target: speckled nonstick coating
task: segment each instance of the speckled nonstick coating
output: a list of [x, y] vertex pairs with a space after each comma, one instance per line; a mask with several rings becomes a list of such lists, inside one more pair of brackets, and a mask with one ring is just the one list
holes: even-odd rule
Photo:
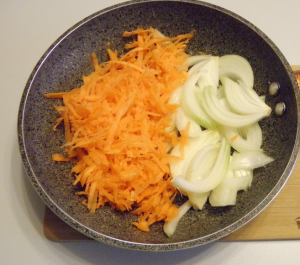
[[[138, 250], [161, 251], [183, 249], [204, 244], [226, 236], [252, 219], [264, 209], [277, 194], [286, 182], [295, 164], [299, 147], [299, 98], [298, 87], [292, 71], [285, 58], [271, 40], [253, 25], [237, 15], [214, 5], [195, 1], [130, 1], [98, 12], [78, 23], [59, 38], [45, 53], [33, 71], [27, 83], [21, 100], [18, 123], [18, 130], [21, 155], [29, 178], [38, 193], [49, 207], [63, 220], [81, 232], [95, 239], [115, 246]], [[112, 47], [122, 53], [125, 41], [122, 37], [122, 32], [150, 26], [158, 29], [169, 36], [195, 31], [195, 35], [188, 48], [188, 53], [195, 54], [202, 52], [215, 55], [238, 54], [245, 57], [253, 66], [255, 78], [255, 88], [260, 95], [266, 95], [266, 102], [274, 110], [276, 103], [283, 101], [288, 107], [283, 117], [276, 117], [273, 111], [271, 117], [261, 122], [263, 133], [263, 149], [277, 161], [255, 171], [253, 184], [249, 192], [239, 192], [236, 207], [213, 208], [208, 203], [203, 211], [190, 210], [184, 217], [173, 237], [169, 239], [163, 232], [161, 223], [154, 224], [149, 233], [140, 232], [131, 223], [136, 217], [128, 213], [119, 213], [107, 207], [101, 208], [94, 214], [90, 214], [85, 206], [81, 204], [82, 199], [74, 194], [80, 188], [72, 186], [73, 178], [69, 176], [70, 164], [52, 162], [51, 155], [56, 152], [60, 152], [64, 139], [62, 126], [55, 133], [52, 128], [58, 115], [53, 108], [53, 104], [61, 104], [61, 100], [50, 100], [43, 97], [44, 93], [64, 91], [80, 86], [82, 75], [87, 75], [93, 70], [90, 56], [91, 52], [96, 52], [101, 62], [107, 60], [106, 45], [109, 41]], [[268, 92], [269, 82], [278, 81], [282, 87], [278, 96], [270, 96]]]

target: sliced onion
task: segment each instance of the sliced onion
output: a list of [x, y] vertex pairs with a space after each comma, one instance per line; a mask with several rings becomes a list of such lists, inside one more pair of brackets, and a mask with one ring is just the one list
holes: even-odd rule
[[184, 176], [186, 180], [194, 182], [202, 179], [209, 174], [210, 171], [212, 170], [217, 158], [220, 151], [221, 145], [219, 144], [209, 144], [211, 145], [207, 145], [199, 150], [192, 158], [188, 164], [188, 166], [187, 171], [186, 171]]
[[[247, 143], [248, 142], [255, 146], [259, 148], [262, 146], [262, 131], [260, 125], [257, 123], [251, 125], [239, 128], [238, 130], [241, 135], [242, 135], [244, 139], [247, 139]], [[239, 151], [238, 149], [237, 151]]]
[[248, 151], [246, 152], [239, 152], [241, 153], [235, 152], [233, 153], [232, 158], [230, 165], [230, 168], [234, 170], [239, 170], [243, 169], [248, 170], [252, 170], [256, 168], [262, 167], [274, 161], [275, 160], [264, 153], [262, 152]]
[[182, 107], [177, 108], [177, 112], [175, 118], [175, 124], [178, 131], [181, 131], [185, 129], [189, 123], [189, 128], [188, 137], [198, 137], [202, 132], [202, 130], [199, 124], [197, 123], [186, 114]]
[[235, 81], [239, 80], [243, 81], [246, 85], [252, 88], [254, 83], [254, 76], [252, 68], [248, 61], [244, 58], [238, 55], [225, 55], [220, 57], [219, 61], [220, 69], [220, 77], [225, 76]]
[[[179, 106], [180, 104], [181, 99], [182, 87], [178, 87], [178, 88], [174, 90], [170, 97], [168, 101], [169, 104], [175, 104]], [[174, 131], [176, 127], [176, 119], [177, 113], [173, 113], [172, 115], [171, 113], [171, 121], [169, 125], [165, 130], [168, 133]]]
[[214, 207], [222, 207], [226, 206], [235, 205], [236, 204], [236, 200], [237, 192], [236, 190], [230, 188], [223, 183], [225, 182], [221, 182], [221, 184], [216, 187], [210, 194], [209, 199], [209, 203]]
[[178, 216], [177, 216], [170, 221], [169, 222], [165, 222], [163, 227], [164, 231], [168, 237], [172, 237], [177, 227], [180, 220], [192, 206], [192, 204], [188, 201], [187, 201], [179, 207], [179, 212]]
[[195, 210], [202, 210], [205, 204], [206, 203], [210, 193], [210, 191], [203, 193], [196, 193], [188, 192], [187, 195], [189, 199], [190, 202]]
[[[261, 135], [259, 135], [256, 144], [252, 143], [256, 140], [252, 138], [247, 139], [247, 133], [246, 136], [246, 140], [245, 137], [244, 139], [242, 134], [240, 134], [238, 128], [235, 127], [223, 126], [222, 125], [221, 130], [222, 132], [230, 143], [230, 144], [233, 148], [239, 152], [248, 151], [254, 151], [263, 152], [263, 151], [258, 144], [260, 143]], [[249, 128], [253, 126], [251, 126], [246, 127]]]
[[183, 86], [182, 91], [181, 105], [186, 114], [192, 119], [200, 125], [205, 128], [216, 129], [216, 125], [215, 123], [198, 102], [195, 97], [196, 90], [202, 88], [195, 84], [209, 84], [216, 87], [219, 81], [218, 78], [218, 59], [214, 57], [208, 57], [213, 59], [207, 59], [200, 62], [193, 66], [188, 72], [188, 77], [186, 81]]
[[[218, 131], [206, 130], [200, 134], [200, 136], [192, 138], [188, 138], [189, 145], [185, 145], [183, 150], [184, 156], [182, 160], [176, 161], [170, 163], [170, 172], [172, 177], [174, 178], [180, 175], [184, 175], [192, 157], [202, 148], [210, 144], [215, 144], [219, 142], [220, 140], [220, 135]], [[181, 149], [179, 145], [176, 145], [171, 152], [171, 155], [178, 157], [181, 157]]]
[[[208, 55], [192, 56], [185, 62], [190, 68], [188, 72], [187, 79], [183, 86], [173, 93], [169, 102], [180, 105], [177, 112], [172, 117], [173, 121], [172, 125], [174, 130], [180, 130], [185, 129], [187, 124], [190, 123], [189, 145], [183, 147], [184, 156], [182, 160], [170, 164], [170, 170], [173, 184], [183, 194], [188, 196], [189, 200], [179, 208], [181, 214], [163, 227], [167, 236], [172, 236], [182, 216], [192, 207], [197, 210], [202, 210], [208, 199], [211, 205], [216, 207], [236, 204], [237, 191], [242, 190], [246, 191], [251, 185], [253, 177], [253, 169], [264, 166], [273, 161], [274, 159], [266, 155], [261, 148], [262, 144], [262, 132], [258, 122], [271, 114], [271, 108], [265, 103], [265, 96], [259, 96], [253, 88], [254, 75], [251, 66], [245, 58], [237, 55], [227, 55], [220, 57]], [[182, 157], [180, 146], [176, 146], [171, 152], [172, 155]], [[236, 150], [231, 157], [230, 152], [231, 147]], [[201, 130], [202, 126], [207, 130]]]
[[228, 166], [230, 155], [230, 146], [225, 138], [223, 138], [221, 148], [215, 164], [209, 175], [203, 179], [193, 182], [186, 180], [183, 176], [179, 176], [175, 177], [172, 181], [173, 185], [179, 189], [185, 192], [193, 192], [200, 193], [207, 192], [213, 189], [218, 186], [226, 174]]
[[232, 189], [237, 191], [242, 190], [246, 191], [251, 185], [253, 177], [253, 175], [252, 171], [248, 170], [246, 175], [238, 177], [231, 178], [227, 178], [223, 179], [224, 184], [228, 187]]
[[222, 105], [211, 87], [205, 87], [202, 94], [197, 96], [197, 98], [201, 103], [210, 117], [220, 124], [229, 126], [234, 127], [241, 127], [256, 123], [262, 119], [270, 115], [270, 112], [264, 112], [252, 114], [244, 115], [237, 114], [228, 110], [227, 108]]
[[168, 101], [169, 104], [174, 104], [179, 105], [181, 100], [182, 88], [183, 87], [179, 87], [175, 89], [171, 95]]
[[270, 107], [266, 105], [256, 93], [254, 90], [245, 87], [245, 85], [240, 85], [243, 83], [237, 83], [226, 77], [221, 77], [221, 81], [229, 104], [234, 111], [238, 114], [252, 114], [256, 113], [265, 112], [269, 113], [271, 111]]
[[187, 75], [187, 79], [186, 81], [192, 76], [195, 74], [199, 73], [200, 72], [206, 72], [208, 71], [204, 69], [206, 64], [207, 64], [211, 56], [210, 56], [205, 59], [200, 61], [192, 66], [188, 71]]
[[198, 103], [195, 97], [195, 91], [196, 87], [195, 84], [202, 73], [196, 73], [195, 75], [191, 76], [183, 86], [182, 97], [181, 102], [181, 106], [184, 110], [187, 115], [196, 122], [200, 125], [206, 128], [212, 129], [216, 128], [216, 127], [215, 123], [207, 113], [201, 107]]
[[186, 62], [187, 62], [188, 67], [190, 67], [200, 62], [205, 61], [211, 58], [213, 56], [209, 55], [198, 55], [194, 56], [190, 56], [188, 57]]
[[[236, 199], [237, 193], [240, 189], [245, 191], [251, 186], [253, 175], [253, 171], [248, 171], [244, 170], [240, 172], [237, 174], [232, 170], [228, 170], [233, 173], [234, 177], [227, 178], [227, 177], [223, 179], [221, 183], [210, 193], [209, 197], [209, 201], [212, 206], [217, 207], [221, 207], [225, 206], [234, 205], [236, 204]], [[241, 176], [236, 176], [240, 174], [241, 172]], [[230, 175], [232, 174], [228, 174], [226, 175]]]
[[[220, 144], [211, 144], [204, 147], [193, 156], [190, 163], [185, 164], [188, 165], [187, 169], [183, 168], [183, 176], [189, 181], [196, 181], [201, 179], [208, 175], [211, 170], [212, 170], [220, 148]], [[208, 198], [210, 191], [202, 193], [188, 192], [186, 193], [194, 209], [198, 210], [202, 210]]]
[[269, 106], [265, 104], [265, 96], [259, 96], [254, 89], [251, 88], [241, 81], [237, 81], [240, 86], [247, 95], [249, 98], [249, 100], [252, 100], [253, 104], [259, 104], [264, 108], [266, 112], [271, 112], [271, 110]]
[[202, 68], [202, 69], [200, 70], [205, 71], [199, 78], [197, 82], [198, 85], [200, 89], [201, 89], [206, 86], [210, 85], [216, 88], [218, 87], [219, 83], [219, 57], [215, 56], [212, 56], [208, 61]]

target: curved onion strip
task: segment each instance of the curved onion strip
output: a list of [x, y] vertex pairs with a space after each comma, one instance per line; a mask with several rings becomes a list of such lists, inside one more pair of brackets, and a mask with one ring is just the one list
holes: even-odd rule
[[260, 142], [260, 138], [258, 139], [256, 144], [253, 144], [253, 143], [255, 139], [249, 139], [248, 141], [248, 138], [244, 139], [242, 135], [239, 132], [238, 128], [235, 127], [223, 126], [222, 125], [221, 130], [229, 142], [232, 147], [239, 152], [248, 151], [254, 151], [263, 152], [263, 151], [258, 144], [259, 140]]
[[[218, 82], [218, 70], [218, 60], [214, 57], [208, 57], [212, 60], [206, 60], [199, 63], [193, 66], [188, 72], [188, 77], [182, 89], [181, 102], [181, 106], [185, 112], [190, 118], [194, 120], [200, 125], [205, 128], [212, 129], [216, 129], [216, 125], [215, 123], [198, 102], [195, 97], [195, 95], [197, 88], [196, 84], [199, 80], [203, 83], [204, 81], [209, 79], [209, 84], [217, 86]], [[206, 77], [202, 80], [201, 77]]]
[[188, 197], [190, 202], [195, 210], [202, 210], [205, 204], [206, 203], [210, 193], [210, 191], [202, 193], [188, 192], [187, 191], [187, 195]]
[[223, 138], [221, 148], [219, 153], [215, 164], [209, 175], [203, 179], [195, 182], [191, 182], [180, 176], [175, 177], [172, 181], [173, 185], [183, 191], [188, 192], [194, 192], [201, 193], [209, 191], [215, 188], [222, 180], [226, 174], [228, 166], [230, 155], [230, 146], [225, 138]]
[[[211, 144], [215, 144], [219, 142], [220, 140], [220, 133], [217, 131], [206, 130], [202, 132], [200, 136], [192, 138], [188, 138], [189, 145], [184, 146], [183, 153], [184, 151], [184, 158], [179, 161], [171, 162], [170, 165], [170, 171], [173, 178], [174, 178], [180, 175], [185, 177], [185, 172], [186, 172], [191, 159], [197, 152], [199, 150], [205, 146]], [[171, 155], [179, 157], [181, 157], [181, 153], [180, 146], [178, 145], [176, 146], [175, 146], [171, 153]]]
[[215, 163], [217, 158], [220, 151], [221, 145], [219, 144], [210, 144], [200, 149], [192, 158], [188, 164], [187, 170], [185, 173], [185, 179], [192, 182], [200, 180], [206, 176], [212, 169]]
[[189, 67], [193, 66], [195, 65], [206, 60], [210, 59], [213, 56], [209, 55], [195, 55], [197, 56], [192, 56], [188, 57], [186, 61], [187, 61], [188, 68]]
[[254, 83], [254, 76], [251, 65], [249, 63], [246, 59], [238, 55], [223, 55], [225, 56], [221, 56], [219, 61], [220, 67], [220, 77], [225, 76], [229, 77], [230, 78], [235, 81], [240, 80], [242, 80], [248, 86], [252, 88]]
[[234, 170], [246, 169], [247, 170], [252, 170], [259, 167], [262, 167], [275, 160], [262, 152], [248, 151], [244, 151], [246, 152], [239, 152], [241, 153], [235, 152], [233, 153], [232, 158], [230, 165], [230, 168]]
[[[262, 131], [260, 125], [257, 123], [256, 123], [249, 126], [242, 127], [238, 129], [239, 133], [241, 134], [244, 139], [247, 139], [247, 142], [252, 143], [250, 144], [254, 145], [259, 148], [262, 146]], [[238, 149], [237, 151], [239, 151]]]
[[210, 204], [214, 207], [221, 207], [225, 206], [234, 205], [236, 204], [236, 199], [237, 191], [234, 189], [232, 189], [224, 184], [224, 182], [222, 182], [210, 193], [209, 200]]
[[195, 137], [199, 136], [202, 132], [202, 130], [199, 124], [197, 123], [186, 114], [182, 107], [179, 107], [177, 110], [175, 118], [175, 124], [178, 131], [182, 131], [183, 130], [187, 127], [188, 123], [190, 124], [189, 128], [188, 137]]
[[252, 114], [244, 115], [237, 114], [230, 111], [221, 104], [215, 93], [213, 93], [212, 88], [208, 86], [203, 89], [203, 93], [197, 97], [201, 102], [207, 113], [217, 122], [224, 125], [235, 127], [241, 127], [249, 125], [257, 122], [261, 120], [261, 119], [270, 115], [270, 112], [264, 112]]
[[[170, 163], [170, 171], [172, 176], [175, 177], [181, 175], [185, 176], [184, 173], [187, 169], [189, 162], [192, 158], [197, 152], [199, 150], [205, 146], [211, 144], [215, 144], [219, 142], [220, 140], [220, 135], [218, 131], [206, 130], [202, 132], [200, 136], [193, 138], [188, 138], [189, 145], [184, 146], [184, 159], [183, 159], [179, 161], [175, 161]], [[178, 145], [174, 147], [175, 148], [171, 151], [171, 155], [179, 157], [181, 157], [181, 153], [180, 146]]]
[[223, 77], [219, 80], [221, 81], [229, 104], [234, 111], [239, 114], [252, 114], [262, 112], [267, 112], [271, 110], [261, 99], [254, 90], [250, 89], [251, 88], [246, 89], [239, 84], [226, 77]]
[[172, 237], [172, 236], [174, 233], [180, 220], [192, 206], [192, 204], [188, 201], [187, 201], [179, 207], [179, 214], [169, 222], [165, 222], [163, 227], [164, 231], [167, 235], [168, 237]]

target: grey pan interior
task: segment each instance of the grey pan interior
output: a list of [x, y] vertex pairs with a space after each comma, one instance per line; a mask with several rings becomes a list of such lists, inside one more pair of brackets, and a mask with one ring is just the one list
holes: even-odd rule
[[[115, 246], [140, 250], [161, 251], [183, 249], [208, 243], [228, 235], [252, 219], [268, 205], [281, 189], [289, 177], [297, 157], [299, 146], [299, 100], [298, 87], [292, 71], [283, 55], [268, 37], [253, 25], [232, 12], [207, 3], [195, 1], [130, 1], [98, 12], [81, 21], [65, 33], [47, 50], [34, 69], [26, 85], [20, 104], [18, 124], [19, 141], [21, 154], [29, 179], [46, 204], [63, 220], [81, 232], [95, 239]], [[130, 223], [136, 218], [128, 213], [118, 213], [105, 207], [92, 214], [81, 203], [82, 199], [73, 194], [80, 188], [72, 186], [73, 179], [69, 175], [70, 165], [66, 163], [57, 164], [52, 161], [51, 154], [60, 151], [64, 140], [62, 127], [56, 133], [52, 130], [57, 114], [53, 108], [53, 104], [61, 104], [60, 100], [48, 100], [43, 97], [43, 93], [65, 91], [80, 86], [82, 75], [88, 74], [93, 70], [89, 53], [96, 52], [101, 62], [107, 60], [106, 45], [110, 41], [112, 49], [118, 49], [122, 54], [125, 41], [122, 37], [122, 33], [127, 30], [151, 26], [170, 36], [195, 31], [195, 35], [188, 48], [188, 53], [196, 55], [200, 51], [213, 55], [238, 54], [248, 59], [254, 69], [255, 79], [255, 88], [260, 95], [265, 94], [267, 104], [274, 110], [276, 103], [284, 101], [288, 108], [281, 118], [273, 114], [262, 122], [264, 149], [271, 156], [276, 159], [275, 163], [255, 171], [253, 184], [249, 191], [239, 193], [237, 205], [233, 207], [213, 208], [207, 205], [203, 211], [190, 210], [184, 217], [173, 237], [168, 239], [162, 231], [162, 223], [154, 224], [149, 233], [140, 232]], [[269, 82], [278, 81], [282, 87], [278, 96], [270, 96], [268, 92]], [[177, 203], [181, 204], [184, 199], [178, 198]]]

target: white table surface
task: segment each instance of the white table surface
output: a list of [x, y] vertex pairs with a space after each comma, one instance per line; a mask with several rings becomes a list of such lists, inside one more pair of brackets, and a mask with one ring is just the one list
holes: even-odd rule
[[[203, 246], [181, 251], [162, 253], [139, 252], [116, 248], [97, 242], [52, 242], [45, 238], [42, 227], [44, 208], [44, 204], [35, 192], [25, 175], [19, 153], [17, 138], [17, 116], [20, 98], [26, 82], [33, 68], [46, 49], [64, 32], [80, 20], [97, 11], [123, 1], [115, 0], [0, 0], [0, 98], [1, 102], [0, 173], [1, 180], [0, 187], [0, 264], [6, 265], [77, 264], [154, 264], [158, 265], [199, 264], [290, 264], [300, 264], [300, 241], [230, 242], [218, 242]], [[234, 12], [247, 19], [259, 28], [273, 40], [291, 64], [300, 64], [300, 0], [253, 0], [249, 1], [239, 0], [211, 0], [207, 2], [221, 6]]]

